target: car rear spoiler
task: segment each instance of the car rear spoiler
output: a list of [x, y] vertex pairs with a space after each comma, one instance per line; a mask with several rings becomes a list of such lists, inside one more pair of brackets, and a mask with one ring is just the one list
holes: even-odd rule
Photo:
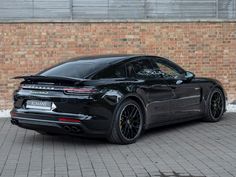
[[80, 83], [85, 81], [89, 81], [89, 79], [75, 78], [68, 77], [52, 76], [48, 76], [34, 75], [31, 75], [27, 76], [17, 76], [12, 79], [24, 79], [26, 81], [35, 81], [52, 82], [56, 82], [54, 81], [58, 82], [62, 81], [67, 82], [71, 82], [75, 84], [76, 85]]

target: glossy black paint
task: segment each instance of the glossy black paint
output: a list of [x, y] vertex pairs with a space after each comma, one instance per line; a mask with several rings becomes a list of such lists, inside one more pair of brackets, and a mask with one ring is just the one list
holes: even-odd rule
[[[145, 120], [144, 128], [146, 129], [167, 124], [189, 120], [202, 118], [205, 114], [207, 107], [206, 103], [210, 92], [217, 87], [221, 89], [225, 95], [225, 93], [222, 86], [219, 81], [207, 78], [200, 78], [194, 77], [190, 79], [186, 78], [172, 78], [168, 79], [162, 78], [156, 78], [144, 79], [127, 77], [117, 78], [106, 78], [94, 79], [96, 75], [108, 68], [117, 65], [126, 66], [127, 63], [141, 59], [150, 60], [157, 60], [162, 62], [171, 66], [180, 73], [184, 74], [186, 71], [177, 65], [166, 59], [153, 56], [124, 55], [120, 56], [100, 56], [81, 58], [79, 60], [85, 60], [93, 63], [100, 64], [92, 72], [83, 78], [79, 78], [76, 81], [70, 78], [60, 80], [60, 78], [41, 78], [46, 70], [37, 74], [38, 78], [34, 76], [30, 77], [22, 77], [24, 80], [18, 90], [14, 91], [14, 107], [11, 112], [12, 118], [12, 123], [24, 128], [40, 131], [92, 136], [107, 136], [111, 131], [114, 114], [123, 100], [128, 99], [132, 99], [139, 103], [142, 108]], [[27, 100], [42, 100], [54, 102], [54, 109], [48, 111], [35, 109], [26, 109], [25, 105]], [[84, 88], [95, 89], [97, 92], [86, 93], [66, 94], [64, 88]], [[58, 118], [73, 118], [81, 121], [79, 123], [71, 122], [60, 122]], [[76, 62], [78, 59], [72, 59], [67, 62]], [[71, 131], [75, 126], [80, 131]]]

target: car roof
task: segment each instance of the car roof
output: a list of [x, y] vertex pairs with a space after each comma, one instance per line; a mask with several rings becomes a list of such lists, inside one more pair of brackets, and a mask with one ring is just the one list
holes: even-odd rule
[[102, 55], [86, 56], [82, 56], [74, 58], [71, 59], [66, 61], [67, 62], [74, 62], [83, 60], [92, 61], [90, 62], [95, 61], [104, 63], [108, 63], [111, 64], [123, 61], [127, 59], [129, 59], [134, 57], [145, 56], [143, 55], [126, 54], [113, 54], [111, 55]]
[[94, 66], [94, 68], [91, 74], [88, 74], [88, 77], [89, 76], [93, 75], [102, 70], [113, 65], [118, 64], [125, 62], [129, 62], [134, 60], [140, 57], [153, 57], [158, 58], [162, 60], [163, 59], [167, 62], [174, 64], [174, 63], [164, 58], [156, 56], [146, 55], [131, 54], [127, 55], [128, 54], [124, 54], [122, 55], [105, 55], [87, 56], [82, 56], [70, 59], [49, 68], [38, 73], [38, 75], [45, 73], [54, 68], [64, 65], [70, 64], [74, 65], [81, 64], [81, 63], [88, 64]]

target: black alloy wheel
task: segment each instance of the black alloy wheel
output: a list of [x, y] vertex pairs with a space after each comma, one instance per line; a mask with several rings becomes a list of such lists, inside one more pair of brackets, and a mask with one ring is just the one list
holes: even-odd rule
[[135, 142], [140, 135], [142, 131], [143, 125], [143, 113], [139, 104], [132, 100], [125, 100], [120, 106], [115, 117], [114, 123], [114, 127], [112, 128], [112, 132], [109, 138], [108, 138], [111, 142], [119, 144], [130, 144]]
[[206, 118], [204, 119], [211, 122], [215, 122], [219, 121], [222, 117], [224, 112], [225, 105], [225, 101], [224, 96], [221, 90], [217, 88], [211, 92], [208, 103], [208, 114]]
[[214, 92], [212, 96], [210, 105], [211, 105], [210, 107], [212, 116], [216, 119], [218, 119], [221, 114], [223, 106], [223, 102], [221, 94], [218, 92]]
[[123, 109], [120, 115], [119, 124], [119, 126], [122, 136], [128, 140], [130, 140], [135, 139], [139, 132], [141, 128], [141, 118], [142, 120], [141, 112], [138, 107], [134, 104], [127, 104]]

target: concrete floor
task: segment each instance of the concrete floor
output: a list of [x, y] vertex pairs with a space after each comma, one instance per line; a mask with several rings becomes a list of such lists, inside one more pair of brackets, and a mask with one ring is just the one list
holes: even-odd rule
[[119, 145], [109, 144], [106, 140], [100, 139], [91, 139], [63, 136], [49, 136], [41, 135], [36, 132], [19, 128], [10, 124], [10, 119], [0, 119], [0, 176], [5, 177], [35, 177], [39, 176], [48, 177], [77, 177], [81, 176], [86, 177], [119, 177], [123, 176], [128, 177], [134, 176], [139, 177], [159, 176], [178, 177], [190, 176], [199, 177], [207, 176], [212, 177], [222, 176], [220, 177], [236, 176], [236, 113], [226, 113], [223, 120], [217, 123], [209, 123], [196, 121], [149, 130], [134, 144], [130, 145]]

